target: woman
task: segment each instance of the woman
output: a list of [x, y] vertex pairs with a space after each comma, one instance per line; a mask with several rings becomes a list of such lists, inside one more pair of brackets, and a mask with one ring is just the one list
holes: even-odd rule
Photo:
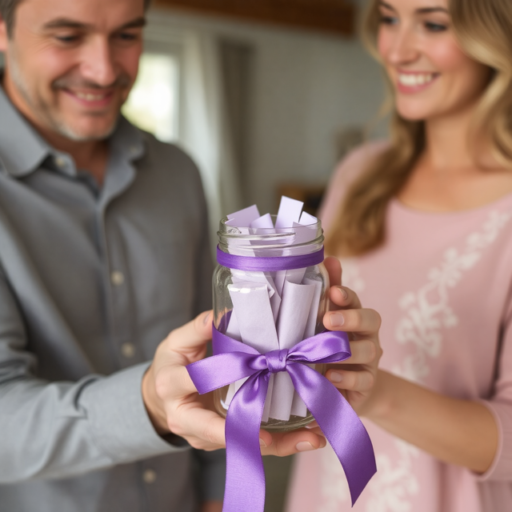
[[[375, 380], [365, 366], [339, 366], [327, 373], [332, 382], [347, 393], [348, 399], [366, 423], [376, 451], [378, 472], [352, 510], [372, 512], [501, 512], [512, 510], [512, 35], [512, 4], [507, 0], [373, 0], [368, 12], [365, 29], [390, 82], [394, 101], [391, 141], [363, 146], [342, 163], [332, 181], [322, 213], [329, 253], [343, 258], [343, 284], [355, 289], [364, 304], [377, 310], [382, 318], [380, 337], [383, 353]], [[329, 449], [298, 456], [288, 502], [289, 512], [337, 512], [351, 509], [341, 469]]]

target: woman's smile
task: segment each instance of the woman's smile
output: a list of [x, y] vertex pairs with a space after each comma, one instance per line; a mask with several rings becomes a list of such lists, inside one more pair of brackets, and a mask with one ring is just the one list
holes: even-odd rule
[[420, 92], [428, 88], [440, 77], [440, 73], [426, 72], [398, 71], [396, 79], [396, 87], [399, 92], [405, 94], [412, 94]]

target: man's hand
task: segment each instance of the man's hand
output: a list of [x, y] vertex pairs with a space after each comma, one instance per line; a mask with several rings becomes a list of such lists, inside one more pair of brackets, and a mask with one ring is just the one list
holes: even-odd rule
[[382, 351], [379, 341], [380, 316], [376, 311], [369, 309], [363, 309], [357, 295], [348, 288], [341, 286], [342, 269], [339, 260], [333, 257], [325, 259], [325, 266], [329, 274], [330, 284], [329, 296], [331, 303], [330, 311], [324, 316], [324, 326], [333, 331], [344, 331], [349, 333], [352, 356], [347, 360], [336, 365], [330, 365], [326, 377], [341, 391], [358, 414], [363, 414], [367, 408], [371, 399], [377, 375], [379, 361], [382, 355]]
[[[185, 366], [204, 358], [208, 342], [211, 338], [212, 322], [212, 311], [199, 316], [188, 324], [175, 330], [159, 345], [152, 364], [144, 376], [142, 384], [142, 392], [145, 405], [152, 422], [158, 433], [162, 435], [172, 433], [185, 439], [192, 447], [209, 451], [225, 447], [225, 420], [211, 409], [211, 397], [199, 396]], [[325, 438], [311, 431], [303, 430], [274, 434], [260, 430], [260, 444], [264, 455], [286, 456], [301, 451], [306, 451], [324, 447], [326, 443]]]
[[219, 501], [209, 501], [211, 502], [206, 502], [202, 504], [201, 508], [201, 512], [222, 512], [223, 504], [223, 502]]

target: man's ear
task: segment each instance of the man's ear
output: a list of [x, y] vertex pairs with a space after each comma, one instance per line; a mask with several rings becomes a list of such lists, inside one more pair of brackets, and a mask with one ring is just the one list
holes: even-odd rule
[[2, 17], [0, 15], [0, 52], [6, 52], [7, 48], [8, 39], [7, 28], [6, 24]]

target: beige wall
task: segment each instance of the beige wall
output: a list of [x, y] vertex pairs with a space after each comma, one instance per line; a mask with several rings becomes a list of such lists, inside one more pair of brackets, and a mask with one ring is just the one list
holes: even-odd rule
[[252, 113], [250, 121], [248, 147], [249, 161], [246, 173], [249, 177], [250, 202], [257, 202], [262, 211], [275, 210], [275, 191], [278, 184], [285, 181], [326, 182], [336, 162], [335, 135], [343, 127], [365, 124], [374, 116], [383, 98], [382, 74], [379, 68], [355, 38], [350, 40], [313, 32], [285, 29], [228, 21], [213, 17], [204, 17], [169, 11], [162, 15], [171, 26], [194, 29], [221, 36], [238, 38], [251, 44], [255, 49]]

